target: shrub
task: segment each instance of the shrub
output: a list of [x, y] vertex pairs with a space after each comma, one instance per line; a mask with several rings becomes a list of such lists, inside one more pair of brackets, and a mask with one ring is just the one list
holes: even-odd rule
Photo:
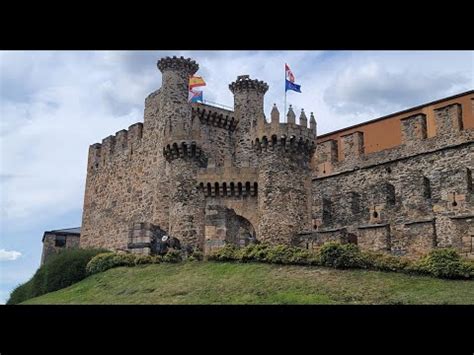
[[259, 262], [263, 262], [266, 260], [268, 251], [270, 247], [264, 243], [259, 244], [250, 244], [236, 251], [235, 258], [241, 262], [253, 262], [251, 261]]
[[177, 263], [183, 261], [183, 256], [180, 250], [170, 249], [163, 257], [163, 261], [166, 262], [173, 263]]
[[452, 248], [446, 248], [444, 249], [436, 249], [432, 251], [427, 255], [421, 258], [416, 264], [416, 270], [421, 273], [430, 274], [437, 277], [450, 279], [471, 278], [473, 270], [472, 265], [470, 262], [462, 260], [459, 254]]
[[305, 249], [287, 246], [285, 245], [277, 245], [266, 249], [266, 256], [264, 261], [277, 264], [283, 264], [306, 265], [311, 264], [312, 253]]
[[136, 255], [135, 257], [134, 264], [137, 265], [151, 264], [156, 263], [160, 263], [161, 261], [161, 257], [154, 256], [148, 255]]
[[112, 252], [107, 252], [97, 255], [91, 259], [87, 265], [86, 270], [89, 275], [90, 275], [105, 271], [112, 268], [120, 266], [131, 266], [135, 265], [136, 256], [132, 254], [119, 254]]
[[40, 267], [28, 282], [15, 288], [10, 297], [7, 303], [12, 304], [20, 303], [28, 299], [35, 297], [67, 287], [84, 279], [87, 275], [86, 266], [93, 257], [98, 254], [104, 252], [104, 249], [67, 249], [53, 256], [44, 264]]
[[225, 246], [221, 248], [216, 251], [211, 252], [209, 256], [208, 257], [209, 260], [222, 261], [233, 261], [238, 260], [238, 250], [236, 246], [232, 244], [226, 244]]
[[344, 269], [349, 268], [363, 268], [365, 265], [363, 257], [357, 246], [353, 244], [342, 244], [335, 242], [328, 242], [323, 245], [319, 251], [319, 256], [321, 265], [331, 267]]
[[369, 269], [381, 271], [408, 271], [411, 264], [409, 260], [405, 258], [398, 256], [394, 256], [385, 254], [370, 252], [361, 252], [363, 262], [361, 266], [362, 267]]
[[32, 284], [31, 280], [29, 281], [19, 285], [12, 291], [8, 300], [6, 303], [7, 305], [18, 304], [30, 298], [32, 298], [31, 293], [32, 295], [32, 288], [31, 290]]
[[204, 259], [204, 255], [202, 251], [197, 248], [194, 248], [190, 254], [188, 256], [187, 260], [192, 261], [201, 261]]

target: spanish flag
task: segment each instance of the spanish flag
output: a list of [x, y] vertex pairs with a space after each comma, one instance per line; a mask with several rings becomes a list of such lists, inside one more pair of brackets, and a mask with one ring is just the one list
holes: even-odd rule
[[202, 77], [196, 76], [191, 76], [189, 80], [189, 89], [191, 90], [195, 87], [205, 86], [206, 84]]

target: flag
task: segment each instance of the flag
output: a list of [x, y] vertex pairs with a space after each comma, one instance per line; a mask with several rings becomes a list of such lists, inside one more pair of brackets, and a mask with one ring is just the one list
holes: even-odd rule
[[300, 86], [302, 85], [295, 84], [287, 80], [286, 81], [285, 91], [291, 90], [297, 92], [301, 93], [301, 89]]
[[291, 70], [287, 64], [285, 62], [285, 70], [286, 76], [286, 80], [292, 82], [290, 83], [294, 83], [295, 79], [293, 72]]
[[287, 64], [285, 64], [285, 79], [286, 77], [285, 84], [285, 92], [289, 90], [290, 90], [301, 93], [301, 85], [295, 84], [295, 77], [293, 73]]
[[196, 76], [191, 76], [189, 80], [189, 88], [190, 90], [194, 88], [195, 87], [205, 86], [206, 84], [202, 77]]
[[203, 100], [203, 92], [201, 91], [197, 91], [189, 90], [188, 101], [192, 103], [197, 102], [202, 102]]

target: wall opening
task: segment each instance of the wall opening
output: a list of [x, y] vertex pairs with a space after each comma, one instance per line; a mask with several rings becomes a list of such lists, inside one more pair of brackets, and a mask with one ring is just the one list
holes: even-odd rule
[[323, 198], [322, 213], [323, 211], [322, 219], [324, 224], [329, 224], [331, 223], [332, 215], [332, 204], [331, 200], [327, 198]]
[[55, 247], [64, 247], [66, 244], [66, 237], [64, 236], [56, 236], [55, 239]]
[[423, 195], [425, 198], [430, 199], [431, 197], [431, 185], [430, 181], [427, 177], [423, 177]]

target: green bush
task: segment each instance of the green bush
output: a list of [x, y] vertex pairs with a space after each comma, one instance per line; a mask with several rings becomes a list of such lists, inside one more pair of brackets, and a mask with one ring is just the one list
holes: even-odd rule
[[335, 242], [328, 242], [323, 245], [319, 251], [319, 256], [321, 265], [329, 267], [344, 269], [351, 268], [364, 268], [365, 266], [364, 258], [356, 245], [352, 244], [342, 244]]
[[157, 264], [162, 262], [162, 260], [161, 256], [141, 255], [136, 255], [135, 257], [134, 264], [136, 265], [153, 264]]
[[462, 259], [455, 249], [449, 248], [445, 248], [443, 249], [436, 249], [432, 251], [427, 255], [421, 258], [416, 264], [416, 270], [421, 273], [430, 274], [437, 277], [452, 279], [460, 279], [472, 277], [473, 270], [472, 263], [462, 260]]
[[361, 267], [374, 270], [383, 271], [389, 271], [396, 272], [405, 271], [409, 271], [411, 264], [409, 260], [403, 257], [371, 252], [361, 252], [363, 261]]
[[232, 244], [228, 243], [230, 244], [227, 244], [223, 247], [217, 250], [210, 253], [208, 257], [208, 260], [222, 261], [233, 261], [238, 260], [238, 250], [236, 246]]
[[15, 288], [6, 304], [17, 304], [31, 298], [35, 297], [67, 287], [84, 279], [87, 275], [86, 266], [93, 257], [98, 254], [104, 252], [104, 249], [67, 249], [57, 254], [50, 257], [45, 264], [42, 265], [28, 282]]
[[173, 263], [177, 263], [183, 261], [183, 256], [181, 251], [179, 250], [171, 249], [163, 256], [163, 260], [164, 262]]
[[235, 258], [239, 261], [244, 263], [247, 262], [262, 262], [266, 261], [268, 251], [270, 247], [264, 243], [259, 244], [250, 244], [236, 251]]
[[201, 261], [204, 259], [204, 255], [202, 251], [197, 248], [194, 248], [190, 254], [188, 256], [187, 260], [190, 261]]
[[307, 265], [311, 264], [311, 260], [313, 255], [308, 250], [300, 248], [292, 247], [284, 245], [278, 245], [266, 249], [266, 256], [264, 260], [270, 263], [291, 265]]
[[27, 282], [19, 285], [12, 291], [8, 300], [6, 303], [7, 305], [12, 304], [18, 304], [30, 298], [32, 298], [32, 280], [31, 280]]
[[107, 252], [97, 255], [91, 259], [87, 265], [86, 270], [89, 275], [99, 273], [115, 267], [124, 266], [134, 266], [137, 258], [134, 254], [122, 253]]

